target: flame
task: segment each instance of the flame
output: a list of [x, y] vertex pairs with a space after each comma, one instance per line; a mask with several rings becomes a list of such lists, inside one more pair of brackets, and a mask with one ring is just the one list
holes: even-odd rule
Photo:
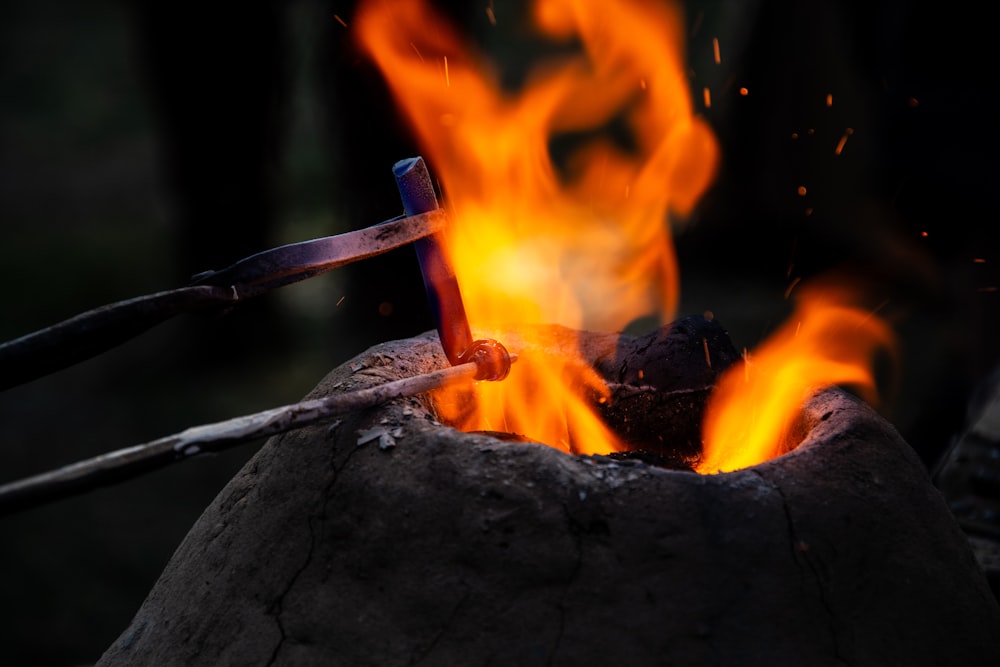
[[876, 355], [883, 351], [893, 357], [894, 335], [886, 322], [870, 312], [853, 305], [859, 301], [843, 283], [836, 286], [828, 279], [822, 283], [800, 289], [794, 315], [751, 356], [746, 355], [745, 364], [730, 366], [717, 384], [708, 403], [703, 428], [703, 456], [697, 470], [702, 473], [724, 472], [751, 466], [785, 453], [787, 430], [806, 399], [818, 389], [833, 385], [852, 385], [868, 403], [877, 404], [878, 397], [873, 369]]
[[[445, 244], [459, 281], [470, 322], [484, 336], [514, 324], [557, 323], [575, 329], [618, 331], [638, 317], [657, 313], [663, 321], [676, 314], [679, 282], [668, 218], [688, 215], [713, 179], [718, 158], [717, 142], [705, 121], [694, 115], [682, 57], [683, 25], [679, 6], [646, 1], [601, 3], [578, 0], [542, 0], [531, 6], [534, 29], [560, 53], [533, 68], [518, 91], [505, 90], [496, 70], [422, 0], [370, 1], [361, 5], [355, 23], [361, 44], [381, 69], [440, 183], [452, 221]], [[477, 384], [475, 402], [454, 395], [443, 416], [458, 428], [512, 431], [575, 452], [607, 452], [618, 448], [615, 439], [592, 410], [592, 399], [607, 389], [580, 360], [549, 354], [529, 344], [505, 382]], [[503, 19], [494, 13], [491, 25]]]
[[[559, 323], [571, 329], [618, 331], [639, 316], [654, 314], [667, 321], [676, 314], [679, 280], [668, 221], [688, 216], [713, 179], [718, 159], [718, 145], [706, 122], [695, 114], [682, 59], [682, 15], [677, 5], [643, 0], [603, 3], [580, 0], [540, 0], [531, 7], [536, 33], [555, 45], [559, 55], [538, 64], [515, 92], [504, 88], [497, 67], [478, 54], [422, 0], [368, 1], [361, 6], [355, 24], [361, 44], [381, 69], [441, 183], [452, 221], [445, 240], [476, 334], [501, 338], [517, 327], [519, 361], [504, 383], [478, 383], [471, 394], [454, 391], [437, 399], [444, 418], [459, 429], [515, 432], [574, 453], [607, 453], [621, 446], [595, 413], [594, 405], [608, 396], [606, 386], [589, 365], [531, 334], [546, 330], [533, 324]], [[831, 384], [852, 384], [875, 397], [870, 361], [877, 350], [891, 347], [891, 332], [882, 321], [856, 306], [842, 289], [800, 288], [796, 315], [744, 363], [724, 374], [707, 408], [701, 473], [713, 473], [752, 465], [782, 453], [789, 424], [810, 392]], [[710, 90], [703, 88], [704, 107], [711, 105]], [[496, 27], [502, 17], [490, 12], [489, 23]], [[721, 58], [717, 40], [712, 43], [717, 63]]]

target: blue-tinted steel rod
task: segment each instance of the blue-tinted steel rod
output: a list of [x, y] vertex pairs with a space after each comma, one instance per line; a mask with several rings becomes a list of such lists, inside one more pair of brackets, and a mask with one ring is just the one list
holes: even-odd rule
[[[414, 243], [428, 299], [444, 352], [452, 365], [462, 364], [462, 355], [473, 343], [471, 332], [456, 276], [442, 245], [441, 232], [417, 240]], [[411, 216], [429, 212], [439, 208], [432, 181], [423, 158], [418, 156], [401, 160], [394, 165], [393, 169], [406, 215]]]

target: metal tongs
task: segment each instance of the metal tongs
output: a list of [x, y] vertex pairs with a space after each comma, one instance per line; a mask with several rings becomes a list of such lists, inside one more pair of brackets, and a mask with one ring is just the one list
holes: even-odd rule
[[404, 159], [392, 166], [406, 214], [357, 231], [286, 245], [252, 255], [224, 269], [197, 274], [187, 286], [101, 306], [44, 329], [0, 345], [0, 391], [24, 383], [97, 355], [178, 314], [216, 308], [229, 308], [260, 294], [413, 243], [440, 340], [451, 367], [353, 392], [298, 403], [203, 426], [191, 427], [180, 433], [102, 455], [29, 478], [0, 485], [0, 515], [121, 480], [202, 453], [222, 450], [239, 443], [286, 431], [354, 410], [371, 407], [395, 398], [421, 393], [455, 380], [503, 380], [514, 360], [501, 343], [490, 339], [473, 340], [456, 277], [441, 244], [441, 234], [447, 222], [422, 157]]
[[[398, 161], [393, 168], [406, 214], [357, 231], [286, 245], [254, 254], [222, 270], [199, 273], [186, 286], [105, 305], [0, 345], [0, 391], [23, 384], [104, 352], [181, 313], [228, 308], [273, 289], [314, 277], [339, 267], [413, 243], [417, 253], [425, 287], [444, 351], [453, 366], [470, 360], [478, 347], [473, 341], [454, 272], [441, 246], [440, 236], [448, 217], [439, 206], [424, 160], [418, 157]], [[483, 379], [499, 379], [501, 367], [485, 372]]]

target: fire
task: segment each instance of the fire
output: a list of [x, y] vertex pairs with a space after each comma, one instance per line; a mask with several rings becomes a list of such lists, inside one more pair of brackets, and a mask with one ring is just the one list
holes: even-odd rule
[[[421, 0], [366, 1], [353, 23], [361, 44], [382, 71], [440, 181], [451, 220], [446, 243], [476, 335], [503, 338], [513, 325], [525, 340], [516, 348], [518, 363], [503, 383], [479, 383], [471, 394], [454, 393], [439, 402], [445, 419], [460, 429], [515, 432], [574, 453], [605, 453], [622, 448], [594, 411], [594, 403], [607, 397], [606, 385], [582, 360], [546, 352], [546, 341], [529, 339], [535, 324], [561, 324], [570, 329], [620, 331], [635, 318], [654, 314], [668, 322], [676, 313], [679, 279], [668, 221], [684, 220], [710, 185], [718, 163], [718, 143], [706, 122], [696, 114], [683, 60], [683, 21], [678, 5], [650, 1], [594, 2], [583, 0], [539, 0], [530, 7], [534, 30], [558, 53], [534, 66], [516, 91], [504, 87], [501, 67], [475, 52], [453, 27]], [[873, 387], [867, 356], [891, 337], [884, 324], [832, 293], [809, 290], [794, 319], [739, 368], [725, 375], [708, 409], [702, 473], [735, 469], [777, 455], [783, 432], [810, 389], [840, 382]], [[490, 4], [487, 19], [496, 28], [505, 20]], [[711, 105], [709, 89], [703, 89], [705, 108]], [[721, 58], [717, 39], [713, 44], [716, 62]]]
[[[472, 325], [483, 335], [512, 324], [555, 323], [578, 329], [618, 331], [637, 317], [655, 313], [667, 319], [675, 314], [679, 284], [667, 215], [687, 215], [713, 180], [717, 161], [717, 143], [706, 122], [694, 115], [682, 55], [683, 18], [676, 6], [651, 3], [596, 3], [579, 0], [552, 0], [535, 3], [532, 16], [537, 33], [561, 48], [559, 57], [535, 67], [517, 92], [506, 91], [492, 67], [422, 0], [367, 3], [360, 8], [355, 24], [363, 46], [378, 64], [417, 135], [442, 188], [452, 221], [447, 242]], [[460, 428], [510, 430], [571, 451], [612, 451], [616, 442], [583, 398], [601, 384], [575, 360], [522, 352], [516, 369], [504, 383], [479, 385], [477, 409], [448, 415]]]
[[828, 282], [799, 289], [796, 310], [792, 317], [740, 366], [730, 367], [718, 383], [709, 401], [703, 426], [703, 456], [697, 471], [704, 473], [725, 472], [754, 465], [784, 453], [787, 429], [809, 395], [821, 388], [833, 385], [852, 385], [870, 404], [879, 401], [873, 369], [876, 355], [882, 351], [892, 357], [895, 337], [885, 321], [855, 305], [858, 301], [843, 284], [836, 286]]

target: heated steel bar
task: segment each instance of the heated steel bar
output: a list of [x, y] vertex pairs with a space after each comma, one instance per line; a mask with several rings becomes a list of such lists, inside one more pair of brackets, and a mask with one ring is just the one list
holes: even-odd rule
[[[443, 245], [442, 233], [438, 231], [414, 242], [428, 299], [442, 346], [450, 364], [457, 365], [474, 361], [480, 373], [474, 379], [496, 381], [504, 379], [509, 371], [511, 362], [509, 353], [501, 343], [491, 339], [473, 340], [457, 278]], [[426, 215], [440, 208], [425, 161], [420, 156], [401, 160], [394, 165], [393, 171], [407, 216]]]
[[[413, 242], [415, 247], [428, 299], [445, 354], [453, 366], [461, 363], [463, 354], [474, 343], [455, 273], [446, 255], [441, 234], [439, 232]], [[408, 216], [425, 213], [439, 208], [432, 181], [423, 158], [419, 156], [398, 161], [393, 167], [393, 171], [405, 211]]]

